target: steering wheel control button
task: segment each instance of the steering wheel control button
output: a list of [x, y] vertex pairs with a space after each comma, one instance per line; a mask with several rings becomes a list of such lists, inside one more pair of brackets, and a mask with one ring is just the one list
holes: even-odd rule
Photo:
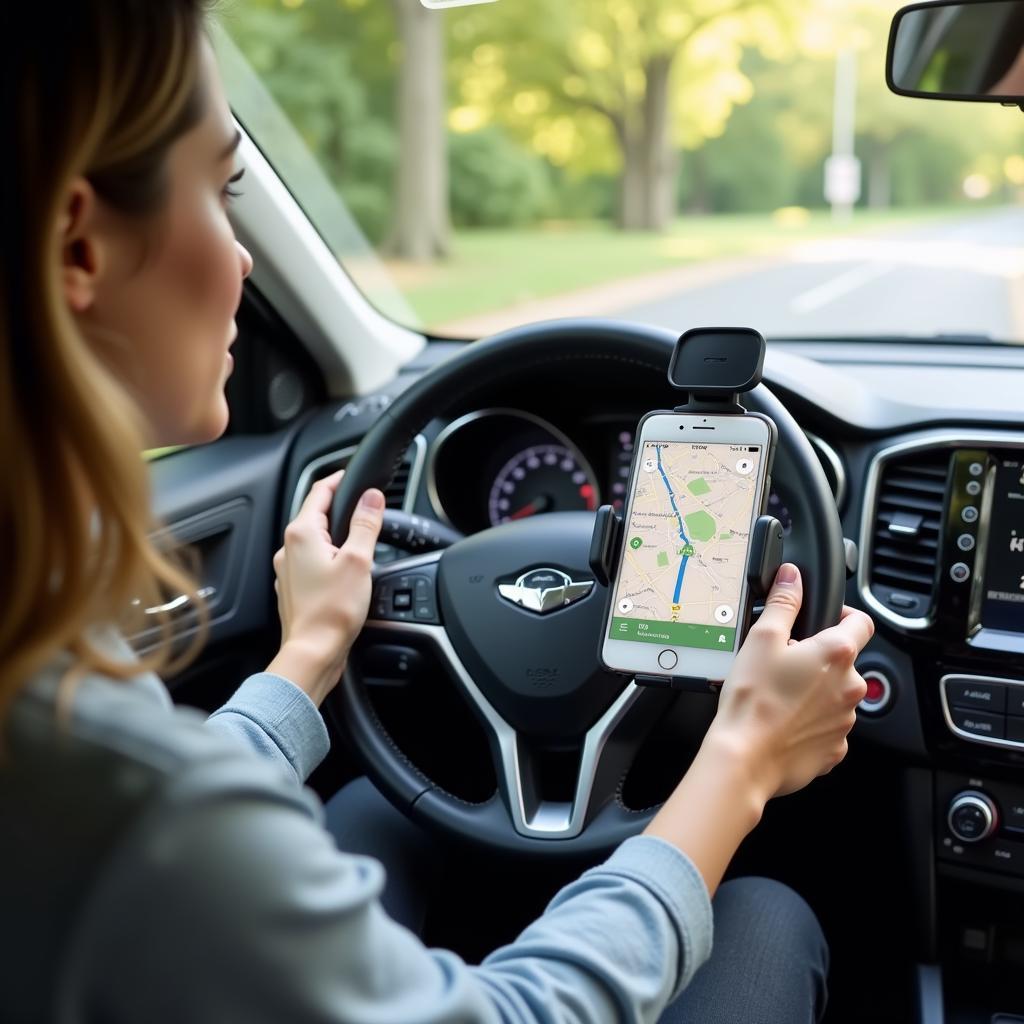
[[965, 486], [965, 490], [968, 495], [974, 497], [981, 493], [981, 483], [977, 480], [969, 480]]
[[659, 666], [666, 671], [671, 671], [675, 669], [678, 663], [678, 656], [674, 650], [667, 649], [660, 652], [657, 659]]
[[998, 827], [998, 813], [994, 803], [988, 796], [979, 791], [968, 790], [957, 795], [951, 803], [947, 817], [947, 824], [951, 833], [958, 839], [966, 843], [974, 843], [988, 838]]
[[973, 477], [980, 477], [985, 469], [980, 462], [972, 462], [968, 468], [968, 473]]
[[858, 706], [859, 710], [871, 715], [878, 715], [886, 711], [892, 701], [893, 693], [893, 688], [888, 676], [879, 670], [869, 669], [862, 674], [867, 686], [867, 693]]
[[375, 582], [371, 606], [373, 618], [391, 621], [414, 621], [430, 623], [438, 623], [438, 618], [433, 566], [430, 573], [425, 571], [384, 576]]
[[955, 727], [964, 732], [982, 738], [988, 738], [1001, 739], [1005, 738], [1006, 721], [1004, 716], [954, 707], [950, 711], [950, 716]]
[[979, 514], [976, 506], [968, 505], [963, 508], [961, 512], [961, 518], [964, 523], [971, 524], [975, 523], [978, 519]]
[[969, 552], [975, 548], [975, 538], [970, 534], [965, 533], [958, 536], [956, 543], [960, 551]]
[[958, 708], [985, 710], [994, 714], [1004, 714], [1006, 707], [1006, 688], [1003, 684], [967, 679], [946, 680], [946, 693], [949, 704]]
[[970, 568], [965, 562], [956, 562], [950, 567], [949, 574], [951, 579], [956, 583], [962, 583], [966, 581], [970, 578], [971, 572]]

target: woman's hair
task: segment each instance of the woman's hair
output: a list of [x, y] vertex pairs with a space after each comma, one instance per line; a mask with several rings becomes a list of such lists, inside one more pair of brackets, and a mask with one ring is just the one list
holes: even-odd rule
[[[100, 339], [87, 337], [69, 310], [62, 292], [60, 226], [71, 181], [83, 175], [106, 204], [141, 223], [161, 209], [167, 195], [166, 160], [171, 144], [202, 118], [205, 100], [199, 69], [206, 0], [64, 0], [56, 4], [22, 4], [4, 58], [4, 94], [0, 123], [8, 154], [2, 198], [3, 264], [0, 274], [0, 443], [4, 452], [0, 479], [0, 569], [4, 598], [0, 608], [0, 716], [32, 674], [61, 651], [71, 652], [76, 672], [94, 670], [124, 679], [140, 671], [102, 651], [91, 640], [92, 626], [129, 623], [130, 617], [171, 591], [195, 595], [194, 583], [150, 539], [150, 490], [143, 454], [145, 430], [141, 412], [101, 354]], [[163, 652], [145, 664], [167, 661]]]

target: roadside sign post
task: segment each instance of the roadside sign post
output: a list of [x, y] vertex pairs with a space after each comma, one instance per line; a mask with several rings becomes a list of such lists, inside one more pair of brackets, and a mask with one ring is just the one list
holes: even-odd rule
[[833, 219], [846, 220], [851, 217], [853, 208], [861, 195], [861, 164], [855, 153], [856, 86], [856, 55], [852, 49], [844, 49], [837, 54], [835, 77], [832, 154], [825, 162], [824, 198], [831, 204]]

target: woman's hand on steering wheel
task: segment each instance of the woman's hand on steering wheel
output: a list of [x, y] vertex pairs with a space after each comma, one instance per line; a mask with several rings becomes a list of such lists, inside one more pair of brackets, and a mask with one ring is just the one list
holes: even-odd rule
[[314, 484], [298, 515], [285, 529], [284, 544], [274, 556], [275, 584], [282, 627], [282, 648], [267, 669], [294, 682], [319, 706], [339, 680], [352, 645], [366, 619], [371, 599], [373, 554], [383, 521], [385, 498], [379, 489], [366, 490], [352, 515], [346, 540], [339, 548], [331, 540], [327, 516], [343, 473], [338, 472]]

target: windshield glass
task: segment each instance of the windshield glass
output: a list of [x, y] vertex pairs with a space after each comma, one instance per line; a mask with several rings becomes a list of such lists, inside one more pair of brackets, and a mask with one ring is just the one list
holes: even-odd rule
[[1000, 105], [917, 100], [891, 95], [884, 84], [884, 60], [893, 0], [508, 0], [430, 11], [418, 0], [233, 0], [220, 16], [228, 37], [220, 52], [235, 110], [362, 291], [389, 316], [438, 336], [475, 337], [529, 321], [560, 316], [615, 316], [681, 329], [708, 324], [750, 325], [773, 337], [949, 336], [1024, 341], [1024, 117]]

